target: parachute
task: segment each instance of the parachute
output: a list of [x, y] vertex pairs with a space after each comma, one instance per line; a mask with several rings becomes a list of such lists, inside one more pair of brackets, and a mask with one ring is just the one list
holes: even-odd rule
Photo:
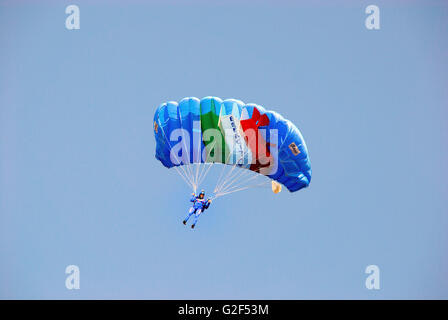
[[[269, 186], [275, 194], [281, 191], [281, 185], [285, 186], [291, 193], [309, 186], [311, 179], [311, 167], [307, 147], [300, 131], [293, 123], [274, 111], [267, 110], [256, 104], [246, 104], [239, 100], [233, 99], [222, 100], [216, 96], [203, 98], [187, 97], [178, 102], [170, 101], [162, 104], [156, 109], [154, 117], [154, 132], [156, 143], [155, 157], [167, 168], [174, 168], [195, 193], [213, 166], [218, 163], [223, 166], [214, 190], [214, 198], [253, 187]], [[261, 176], [265, 180], [257, 181]]]

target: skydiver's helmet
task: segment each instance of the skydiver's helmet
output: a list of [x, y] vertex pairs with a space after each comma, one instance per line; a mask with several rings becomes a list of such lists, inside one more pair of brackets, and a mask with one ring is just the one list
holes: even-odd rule
[[198, 197], [200, 198], [198, 199], [204, 199], [205, 196], [205, 192], [206, 191], [202, 190]]

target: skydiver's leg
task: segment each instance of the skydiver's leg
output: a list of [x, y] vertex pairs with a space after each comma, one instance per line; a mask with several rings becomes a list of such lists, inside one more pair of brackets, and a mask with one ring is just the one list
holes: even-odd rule
[[198, 209], [195, 214], [194, 219], [192, 226], [193, 229], [196, 224], [200, 215], [201, 215], [202, 211], [202, 209]]
[[188, 214], [184, 220], [183, 223], [186, 224], [186, 223], [189, 219], [191, 216], [195, 211], [193, 207], [191, 207]]

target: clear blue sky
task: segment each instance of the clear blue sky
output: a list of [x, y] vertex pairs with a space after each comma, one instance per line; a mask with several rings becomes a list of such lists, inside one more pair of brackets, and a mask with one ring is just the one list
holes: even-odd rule
[[[49, 1], [36, 4], [32, 1], [0, 1], [0, 298], [75, 298], [224, 299], [228, 298], [309, 299], [448, 298], [447, 112], [448, 90], [448, 4], [444, 1], [343, 1], [296, 3], [289, 1], [188, 1], [189, 5], [168, 1], [145, 3], [141, 1]], [[162, 102], [190, 96], [203, 97], [209, 95], [258, 103], [283, 114], [300, 128], [308, 144], [313, 170], [312, 186], [299, 192], [275, 195], [266, 190], [251, 190], [218, 199], [203, 216], [194, 232], [180, 223], [189, 206], [190, 191], [175, 171], [165, 169], [154, 157], [155, 145], [152, 128], [153, 111]], [[75, 3], [81, 10], [81, 30], [68, 31], [65, 27], [65, 6]], [[377, 4], [381, 11], [381, 30], [369, 31], [364, 27], [366, 5]], [[372, 291], [365, 289], [365, 268], [372, 263], [381, 269], [381, 290]], [[72, 263], [81, 269], [81, 290], [65, 289], [65, 268]]]

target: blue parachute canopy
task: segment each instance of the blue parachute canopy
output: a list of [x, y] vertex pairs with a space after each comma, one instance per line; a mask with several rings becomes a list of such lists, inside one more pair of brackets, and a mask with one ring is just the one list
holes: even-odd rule
[[[187, 97], [178, 102], [172, 101], [161, 104], [155, 111], [154, 120], [154, 133], [156, 141], [156, 157], [166, 168], [185, 166], [196, 164], [219, 163], [252, 171], [270, 178], [285, 186], [291, 192], [297, 191], [308, 186], [311, 180], [311, 167], [307, 147], [300, 131], [293, 123], [274, 111], [266, 110], [262, 106], [254, 104], [246, 104], [239, 100], [233, 99], [222, 100], [216, 97], [206, 97], [200, 100], [193, 97]], [[193, 182], [194, 190], [198, 186]]]

